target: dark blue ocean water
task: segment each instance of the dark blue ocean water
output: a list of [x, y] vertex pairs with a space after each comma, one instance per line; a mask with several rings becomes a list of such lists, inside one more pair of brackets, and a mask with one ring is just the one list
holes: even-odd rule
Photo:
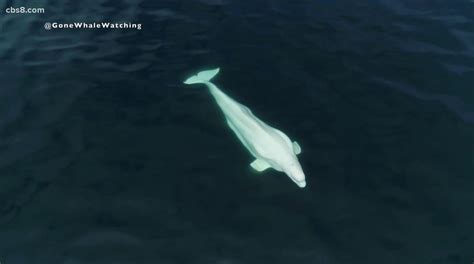
[[[474, 252], [474, 2], [430, 0], [315, 1], [147, 0], [21, 1], [3, 0], [0, 4], [0, 258], [1, 264], [158, 263], [248, 264], [278, 263], [376, 264], [423, 263], [473, 263]], [[303, 150], [299, 158], [307, 176], [308, 187], [300, 190], [286, 175], [270, 170], [258, 175], [248, 167], [253, 159], [234, 136], [207, 90], [183, 86], [182, 81], [192, 73], [213, 67], [222, 68], [214, 82], [232, 97], [251, 108], [255, 114], [299, 142]], [[81, 29], [44, 30], [45, 22], [123, 22], [142, 23], [142, 30]], [[43, 7], [45, 14], [6, 14], [6, 7]]]

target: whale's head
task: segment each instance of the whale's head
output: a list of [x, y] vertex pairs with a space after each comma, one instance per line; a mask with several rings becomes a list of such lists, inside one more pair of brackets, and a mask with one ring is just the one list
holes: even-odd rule
[[304, 188], [306, 186], [305, 175], [298, 161], [296, 160], [288, 165], [284, 170], [285, 172], [300, 188]]

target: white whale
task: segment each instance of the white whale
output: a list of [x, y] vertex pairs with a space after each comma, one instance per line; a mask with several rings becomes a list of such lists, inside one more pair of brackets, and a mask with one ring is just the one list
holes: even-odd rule
[[219, 71], [219, 67], [217, 69], [202, 71], [183, 82], [186, 84], [196, 84], [201, 83], [206, 85], [224, 114], [228, 124], [243, 144], [256, 159], [250, 164], [252, 168], [260, 172], [270, 168], [286, 173], [299, 187], [303, 188], [306, 186], [305, 175], [298, 160], [297, 155], [301, 153], [301, 149], [297, 142], [291, 142], [289, 138], [283, 132], [268, 125], [254, 115], [249, 108], [239, 103], [225, 94], [210, 81]]

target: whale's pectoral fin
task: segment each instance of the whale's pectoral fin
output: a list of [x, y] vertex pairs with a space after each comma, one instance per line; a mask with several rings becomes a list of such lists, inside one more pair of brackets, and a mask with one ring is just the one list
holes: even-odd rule
[[266, 161], [259, 159], [257, 159], [250, 164], [253, 169], [260, 172], [265, 170], [270, 167], [271, 167]]
[[300, 154], [301, 152], [301, 147], [299, 145], [295, 140], [293, 143], [293, 150], [296, 155]]

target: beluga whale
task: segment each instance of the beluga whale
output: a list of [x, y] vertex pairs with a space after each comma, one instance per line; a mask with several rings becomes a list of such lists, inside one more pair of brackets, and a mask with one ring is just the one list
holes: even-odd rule
[[297, 155], [301, 153], [301, 148], [296, 141], [291, 141], [288, 136], [281, 131], [267, 124], [254, 115], [250, 109], [242, 104], [233, 99], [220, 90], [216, 85], [210, 80], [218, 74], [219, 68], [202, 71], [184, 81], [185, 84], [202, 84], [206, 85], [209, 91], [214, 98], [224, 115], [228, 125], [233, 131], [241, 142], [256, 159], [249, 165], [254, 169], [259, 172], [272, 168], [278, 171], [286, 173], [300, 188], [304, 188], [306, 185], [305, 175], [298, 159]]

